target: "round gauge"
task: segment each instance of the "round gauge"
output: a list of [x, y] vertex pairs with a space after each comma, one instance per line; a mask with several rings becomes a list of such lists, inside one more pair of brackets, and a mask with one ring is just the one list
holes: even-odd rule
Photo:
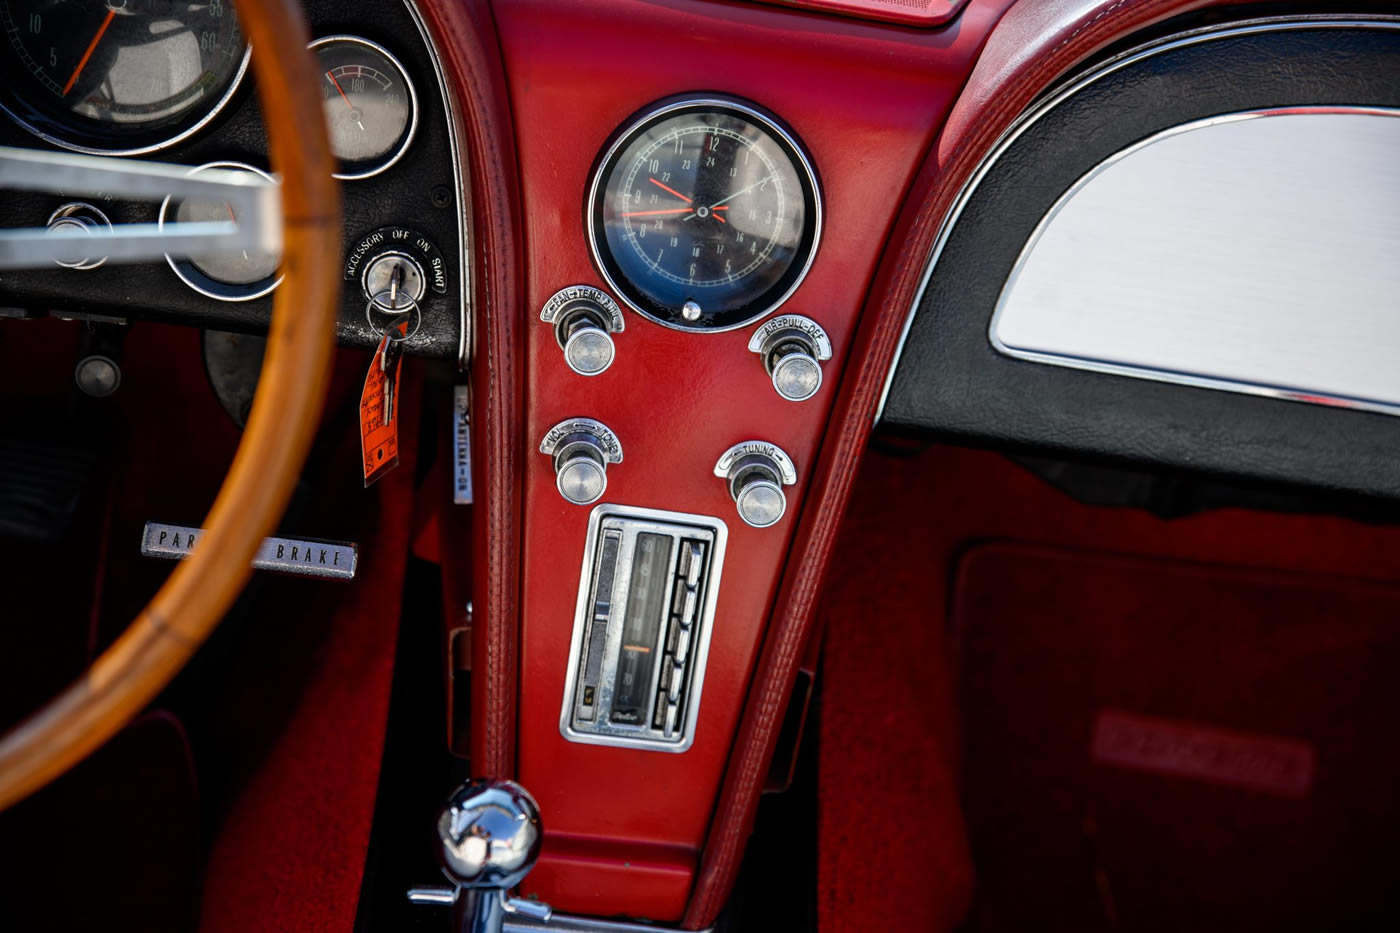
[[0, 24], [10, 45], [0, 59], [0, 105], [15, 121], [42, 138], [75, 151], [108, 154], [138, 154], [159, 150], [190, 135], [210, 120], [230, 100], [246, 69], [249, 51], [229, 0], [108, 0], [104, 3], [81, 0], [0, 0]]
[[377, 174], [397, 162], [411, 142], [416, 129], [418, 114], [416, 93], [401, 63], [381, 46], [362, 38], [342, 35], [322, 38], [311, 44], [317, 58], [321, 74], [320, 85], [332, 150], [340, 161], [340, 170], [335, 177], [348, 180], [364, 178]]
[[[281, 280], [278, 270], [281, 256], [245, 251], [190, 256], [177, 258], [167, 254], [167, 261], [178, 276], [193, 289], [209, 297], [227, 301], [244, 301], [258, 298], [271, 292]], [[167, 222], [219, 222], [238, 219], [229, 202], [203, 199], [187, 199], [176, 201], [167, 196], [160, 209], [158, 224], [162, 229]], [[188, 173], [193, 176], [209, 169], [230, 169], [251, 173], [269, 181], [273, 180], [268, 173], [243, 163], [223, 161], [199, 166]]]
[[793, 293], [810, 267], [821, 230], [820, 196], [811, 164], [796, 141], [770, 117], [747, 105], [722, 100], [691, 99], [668, 103], [646, 114], [621, 133], [602, 158], [591, 185], [588, 209], [589, 242], [605, 280], [630, 307], [660, 324], [686, 331], [721, 331], [740, 327], [771, 313]]

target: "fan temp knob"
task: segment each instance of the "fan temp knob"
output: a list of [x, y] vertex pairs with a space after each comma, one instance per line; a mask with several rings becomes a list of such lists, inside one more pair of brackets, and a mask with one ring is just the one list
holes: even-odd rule
[[593, 286], [577, 285], [562, 289], [548, 300], [540, 312], [541, 320], [553, 324], [556, 340], [563, 352], [566, 364], [577, 374], [594, 377], [608, 369], [615, 358], [616, 348], [611, 334], [623, 332], [625, 323], [620, 307], [608, 294]]

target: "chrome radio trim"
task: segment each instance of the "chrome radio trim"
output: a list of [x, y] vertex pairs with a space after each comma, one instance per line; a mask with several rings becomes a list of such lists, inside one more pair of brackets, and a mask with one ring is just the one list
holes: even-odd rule
[[[590, 514], [580, 573], [580, 580], [559, 723], [560, 733], [566, 740], [580, 743], [674, 753], [687, 752], [694, 740], [729, 531], [723, 519], [712, 516], [606, 503], [596, 506]], [[697, 610], [698, 639], [691, 652], [683, 720], [676, 724], [680, 737], [676, 742], [641, 735], [654, 729], [645, 725], [635, 729], [610, 723], [609, 732], [579, 731], [573, 724], [584, 637], [593, 619], [593, 597], [599, 545], [605, 520], [617, 518], [625, 521], [634, 540], [637, 532], [673, 535], [681, 525], [712, 536], [702, 601]], [[626, 588], [618, 583], [630, 580], [630, 551], [626, 563], [620, 552], [614, 575], [613, 604], [625, 607]], [[616, 669], [616, 650], [605, 649], [604, 666], [612, 656], [611, 671]], [[668, 607], [673, 597], [670, 580], [663, 605]], [[611, 696], [611, 690], [600, 693], [599, 710], [606, 708], [602, 696]], [[621, 642], [621, 628], [607, 640]], [[658, 656], [654, 663], [659, 666], [663, 658]]]
[[[1215, 25], [1166, 37], [1124, 52], [1050, 90], [1018, 117], [989, 151], [960, 190], [946, 214], [941, 220], [914, 297], [905, 317], [874, 413], [873, 423], [878, 425], [882, 418], [911, 330], [943, 251], [962, 213], [985, 177], [1022, 134], [1061, 103], [1105, 77], [1129, 65], [1176, 49], [1213, 41], [1255, 34], [1301, 30], [1352, 29], [1400, 30], [1400, 18], [1379, 16], [1372, 18], [1321, 15], [1261, 18], [1222, 25]], [[1351, 408], [1350, 400], [1338, 399], [1336, 405]], [[1193, 384], [1177, 378], [1168, 378], [1163, 381]]]

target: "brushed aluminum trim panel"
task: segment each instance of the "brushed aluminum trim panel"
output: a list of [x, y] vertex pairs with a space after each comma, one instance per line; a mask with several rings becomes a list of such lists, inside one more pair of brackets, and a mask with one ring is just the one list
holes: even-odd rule
[[1114, 154], [1077, 181], [1041, 219], [1005, 284], [988, 332], [995, 348], [1006, 355], [1055, 365], [1289, 399], [1400, 413], [1400, 371], [1393, 358], [1400, 341], [1400, 261], [1400, 110], [1332, 106], [1282, 108], [1218, 116], [1174, 127]]

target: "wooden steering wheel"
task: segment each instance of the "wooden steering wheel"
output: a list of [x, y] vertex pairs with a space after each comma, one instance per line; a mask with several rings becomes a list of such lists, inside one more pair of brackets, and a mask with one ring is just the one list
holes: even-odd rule
[[271, 167], [281, 178], [284, 279], [278, 289], [255, 403], [229, 472], [207, 518], [199, 545], [175, 570], [149, 604], [90, 668], [58, 697], [0, 739], [0, 811], [63, 774], [118, 731], [165, 687], [215, 628], [250, 576], [253, 553], [284, 512], [314, 435], [323, 402], [333, 348], [342, 240], [339, 187], [332, 177], [337, 167], [330, 151], [304, 14], [296, 0], [235, 0], [242, 26], [255, 51], [252, 60], [268, 138]]

